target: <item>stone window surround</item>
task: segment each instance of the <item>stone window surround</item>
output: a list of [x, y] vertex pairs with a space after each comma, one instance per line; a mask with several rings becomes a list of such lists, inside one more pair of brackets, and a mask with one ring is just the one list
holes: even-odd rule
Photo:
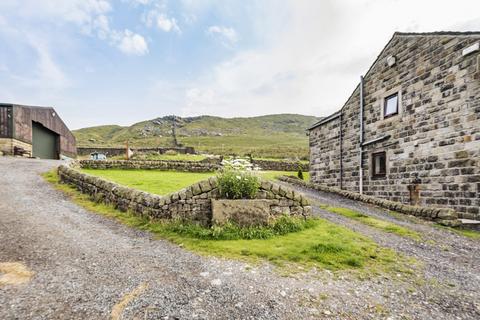
[[[381, 121], [386, 120], [395, 119], [403, 113], [402, 102], [402, 90], [401, 86], [397, 86], [397, 87], [391, 89], [387, 91], [380, 96], [380, 109]], [[398, 109], [396, 114], [392, 114], [385, 117], [385, 104], [386, 100], [385, 99], [395, 94], [397, 94], [397, 99]]]
[[[386, 175], [386, 165], [387, 161], [386, 156], [386, 152], [384, 151], [379, 151], [371, 153], [371, 174], [373, 179], [380, 179], [385, 177]], [[382, 173], [376, 174], [375, 172], [377, 168], [376, 161], [375, 162], [376, 157], [383, 157], [384, 159], [384, 163], [385, 171]], [[379, 165], [380, 169], [382, 166], [380, 163]]]
[[[387, 148], [383, 147], [381, 148], [373, 148], [369, 151], [368, 160], [368, 167], [369, 173], [368, 177], [372, 180], [386, 180], [389, 174], [389, 151]], [[373, 155], [376, 154], [383, 152], [386, 153], [385, 154], [385, 175], [383, 176], [374, 176], [372, 164], [373, 162]]]
[[[395, 93], [391, 95], [385, 98], [384, 97], [383, 106], [384, 118], [390, 117], [394, 116], [398, 114], [399, 104], [398, 97], [398, 93]], [[395, 111], [389, 110], [389, 102], [394, 99], [395, 99]], [[388, 115], [387, 112], [387, 111], [389, 111]]]

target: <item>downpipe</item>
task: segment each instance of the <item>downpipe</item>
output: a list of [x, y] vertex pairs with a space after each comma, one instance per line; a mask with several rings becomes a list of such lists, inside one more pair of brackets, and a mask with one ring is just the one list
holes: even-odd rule
[[364, 120], [363, 122], [364, 115], [363, 117], [364, 109], [364, 91], [363, 93], [364, 85], [364, 79], [362, 75], [360, 78], [360, 84], [359, 88], [360, 96], [360, 110], [359, 121], [360, 125], [359, 144], [359, 193], [363, 195], [363, 164], [362, 166], [363, 160], [363, 153], [364, 131]]

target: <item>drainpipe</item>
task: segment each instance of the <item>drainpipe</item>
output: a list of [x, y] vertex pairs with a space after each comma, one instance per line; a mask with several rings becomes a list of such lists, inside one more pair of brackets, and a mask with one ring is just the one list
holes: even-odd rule
[[340, 116], [340, 158], [340, 189], [343, 189], [343, 110]]
[[364, 132], [363, 121], [364, 115], [363, 117], [364, 109], [364, 94], [363, 90], [364, 86], [364, 79], [362, 75], [360, 78], [360, 84], [359, 88], [360, 96], [360, 113], [359, 117], [360, 127], [359, 132], [360, 130], [359, 138], [360, 136], [359, 143], [359, 193], [363, 195], [363, 168], [362, 164], [363, 160], [363, 147], [362, 145], [364, 141]]

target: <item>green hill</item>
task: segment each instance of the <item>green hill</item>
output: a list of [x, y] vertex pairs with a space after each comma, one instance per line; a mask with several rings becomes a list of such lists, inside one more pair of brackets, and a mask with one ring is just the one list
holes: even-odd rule
[[[245, 118], [225, 118], [210, 116], [186, 117], [187, 118], [175, 117], [177, 141], [186, 146], [192, 146], [197, 150], [217, 154], [236, 154], [241, 155], [252, 154], [258, 157], [291, 158], [306, 158], [308, 154], [308, 138], [304, 130], [321, 118], [294, 114], [278, 114]], [[73, 131], [79, 147], [104, 146], [124, 146], [127, 139], [131, 147], [150, 147], [173, 146], [174, 142], [172, 134], [173, 116], [167, 116], [151, 120], [140, 122], [128, 127], [109, 125], [85, 128]]]

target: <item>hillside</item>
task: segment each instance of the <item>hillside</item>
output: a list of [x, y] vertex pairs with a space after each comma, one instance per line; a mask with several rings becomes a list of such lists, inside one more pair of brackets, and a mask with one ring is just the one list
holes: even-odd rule
[[[188, 117], [184, 118], [176, 117], [176, 130], [178, 143], [188, 146], [194, 146], [195, 150], [218, 154], [238, 154], [242, 155], [251, 153], [259, 157], [277, 157], [305, 158], [308, 154], [308, 138], [305, 133], [305, 129], [320, 119], [316, 117], [293, 114], [278, 114], [245, 118], [225, 118], [209, 116]], [[174, 144], [172, 134], [173, 116], [167, 116], [140, 122], [128, 127], [124, 127], [116, 125], [108, 125], [85, 128], [73, 131], [77, 139], [77, 145], [81, 147], [92, 146], [123, 146], [128, 139], [130, 146], [137, 147], [171, 146]]]

